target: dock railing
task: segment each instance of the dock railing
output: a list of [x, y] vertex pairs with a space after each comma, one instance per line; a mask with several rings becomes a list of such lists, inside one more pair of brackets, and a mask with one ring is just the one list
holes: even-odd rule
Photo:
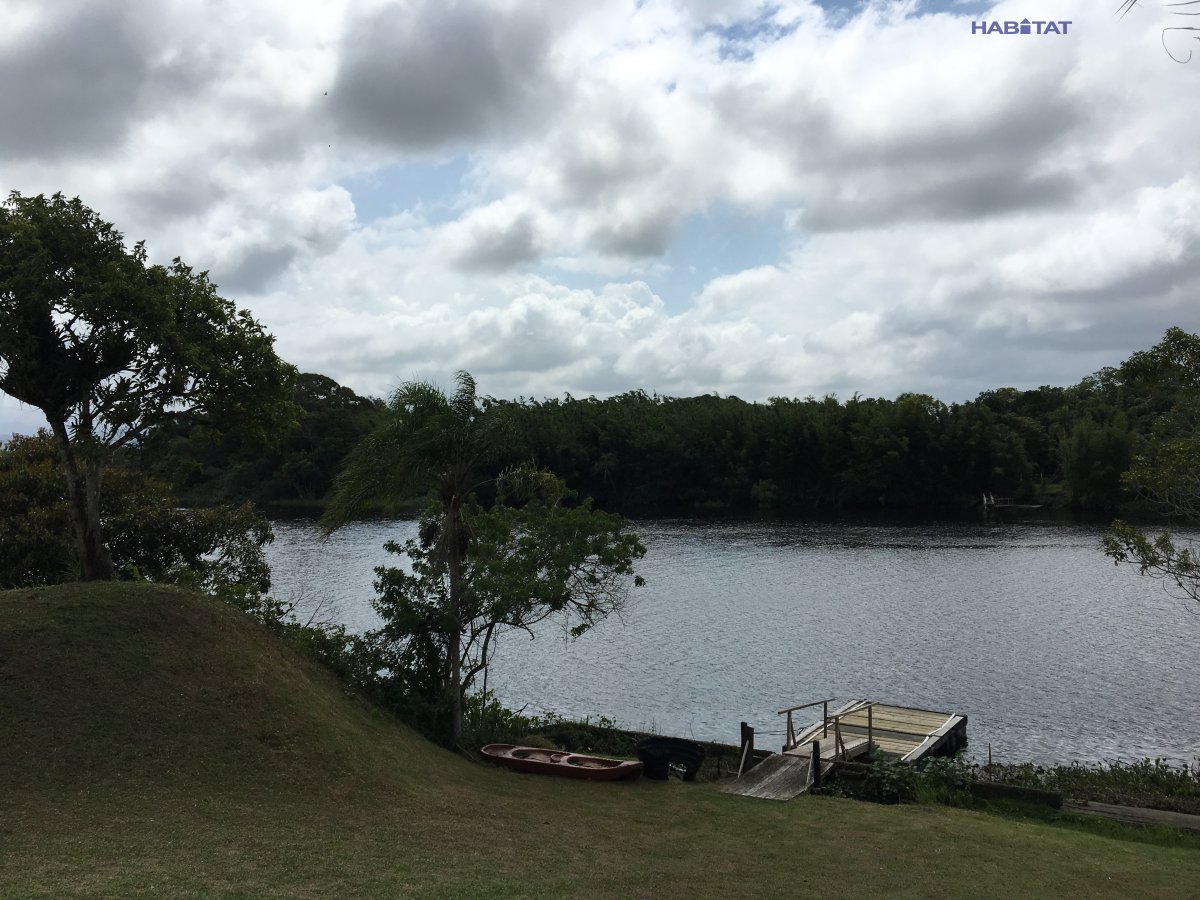
[[785, 753], [799, 746], [794, 726], [793, 713], [800, 710], [822, 706], [821, 738], [827, 738], [832, 724], [835, 737], [835, 756], [844, 757], [846, 752], [845, 744], [842, 737], [840, 724], [843, 717], [867, 710], [867, 745], [868, 751], [873, 743], [873, 716], [872, 709], [876, 702], [863, 700], [856, 702], [832, 715], [829, 712], [829, 705], [836, 697], [824, 700], [800, 705], [781, 710], [778, 714], [787, 716], [786, 738], [783, 749]]

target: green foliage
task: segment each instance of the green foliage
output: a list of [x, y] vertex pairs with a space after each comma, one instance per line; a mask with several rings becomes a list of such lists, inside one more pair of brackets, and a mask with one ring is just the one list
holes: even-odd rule
[[328, 528], [335, 528], [358, 516], [381, 510], [392, 511], [418, 497], [433, 496], [449, 513], [465, 502], [467, 495], [489, 482], [496, 474], [494, 464], [502, 441], [508, 438], [504, 418], [486, 415], [473, 378], [464, 371], [456, 374], [457, 389], [451, 396], [428, 382], [405, 383], [392, 394], [375, 427], [347, 456], [322, 522]]
[[237, 587], [265, 593], [270, 587], [270, 573], [262, 548], [274, 538], [269, 523], [249, 504], [191, 509], [178, 509], [166, 486], [130, 470], [112, 469], [108, 483], [115, 495], [110, 505], [112, 513], [107, 520], [114, 559], [119, 565], [134, 566], [146, 580], [192, 585], [206, 592], [216, 593]]
[[1161, 341], [1150, 349], [1134, 353], [1120, 368], [1120, 375], [1124, 380], [1138, 382], [1156, 390], [1174, 393], [1200, 390], [1200, 337], [1176, 326], [1168, 329]]
[[[385, 408], [318, 375], [300, 375], [294, 397], [305, 413], [277, 451], [248, 453], [230, 439], [204, 443], [198, 420], [158, 429], [144, 464], [169, 476], [191, 501], [246, 499], [319, 505], [341, 460], [347, 461], [328, 524], [363, 514], [418, 508], [435, 480], [419, 458], [433, 458], [453, 444], [475, 449], [461, 459], [459, 487], [487, 496], [489, 479], [496, 471], [530, 462], [557, 473], [574, 490], [610, 510], [676, 509], [806, 511], [815, 509], [957, 507], [978, 503], [981, 493], [1103, 510], [1162, 493], [1173, 504], [1185, 499], [1171, 484], [1179, 484], [1200, 462], [1189, 435], [1200, 409], [1188, 409], [1196, 378], [1187, 369], [1197, 355], [1186, 332], [1172, 328], [1161, 346], [1135, 354], [1121, 367], [1102, 370], [1069, 387], [1003, 388], [983, 392], [973, 401], [947, 405], [925, 394], [903, 394], [895, 398], [773, 398], [765, 403], [747, 403], [736, 397], [669, 398], [634, 391], [608, 398], [499, 401], [476, 396], [474, 383], [459, 382], [453, 399], [427, 385], [405, 385]], [[402, 440], [404, 430], [442, 431], [446, 443]], [[1137, 478], [1120, 478], [1129, 466]]]
[[503, 706], [491, 691], [476, 691], [467, 696], [464, 705], [463, 744], [468, 747], [476, 748], [492, 743], [508, 743], [529, 746], [540, 746], [550, 749], [567, 749], [563, 743], [550, 737], [546, 733], [567, 724], [565, 720], [555, 714], [529, 716], [520, 711], [513, 711]]
[[1192, 518], [1200, 518], [1200, 441], [1196, 426], [1200, 418], [1200, 337], [1172, 327], [1156, 347], [1134, 354], [1121, 368], [1122, 377], [1148, 397], [1147, 405], [1155, 413], [1150, 430], [1133, 459], [1126, 477], [1127, 482], [1171, 513]]
[[[272, 539], [271, 526], [248, 505], [190, 510], [180, 509], [165, 484], [120, 465], [108, 467], [100, 512], [117, 572], [130, 579], [190, 585], [221, 596], [262, 618], [271, 615], [264, 594], [269, 589], [270, 575], [262, 547]], [[44, 431], [35, 437], [17, 436], [0, 448], [0, 587], [36, 586], [71, 580], [79, 569], [64, 484], [52, 438]]]
[[[669, 398], [634, 391], [608, 398], [499, 401], [476, 396], [474, 383], [458, 383], [454, 399], [427, 385], [406, 385], [384, 409], [318, 375], [302, 375], [295, 396], [305, 415], [277, 452], [246, 454], [229, 441], [201, 444], [192, 425], [160, 430], [168, 438], [148, 456], [148, 464], [167, 471], [195, 500], [244, 498], [297, 503], [319, 503], [340, 460], [347, 459], [329, 524], [362, 514], [417, 506], [434, 481], [418, 457], [434, 457], [456, 442], [482, 455], [463, 457], [459, 474], [481, 476], [458, 486], [488, 492], [487, 480], [497, 470], [530, 462], [559, 474], [570, 487], [609, 510], [671, 509], [808, 511], [812, 509], [958, 507], [978, 503], [982, 493], [1100, 510], [1128, 503], [1135, 493], [1121, 477], [1158, 421], [1192, 391], [1186, 369], [1192, 357], [1185, 332], [1169, 331], [1166, 352], [1144, 351], [1119, 368], [1103, 370], [1073, 386], [987, 390], [972, 401], [947, 405], [925, 394], [903, 394], [895, 398], [773, 398], [765, 403], [747, 403], [736, 397]], [[1143, 472], [1180, 475], [1197, 461], [1186, 443], [1174, 463], [1163, 431], [1155, 464]], [[404, 430], [442, 431], [447, 443], [400, 440]], [[369, 434], [354, 457], [347, 452], [360, 436]]]
[[1125, 498], [1122, 476], [1129, 464], [1131, 450], [1132, 434], [1125, 416], [1117, 412], [1109, 422], [1101, 422], [1089, 415], [1079, 419], [1063, 443], [1063, 468], [1077, 505], [1086, 508], [1112, 508]]
[[824, 788], [825, 793], [890, 804], [901, 803], [923, 803], [966, 807], [974, 804], [967, 787], [974, 778], [974, 768], [961, 754], [953, 757], [934, 757], [915, 763], [903, 762], [895, 758], [880, 759], [869, 766], [858, 765], [851, 773], [844, 768], [836, 769], [830, 781]]
[[1116, 519], [1103, 539], [1104, 552], [1117, 564], [1130, 563], [1138, 566], [1139, 574], [1161, 580], [1173, 594], [1182, 598], [1200, 601], [1200, 561], [1190, 541], [1177, 543], [1169, 533], [1163, 532], [1153, 539], [1137, 527]]
[[460, 739], [465, 691], [461, 636], [469, 615], [463, 572], [470, 546], [470, 533], [463, 516], [474, 490], [493, 477], [487, 466], [495, 451], [496, 419], [484, 418], [472, 376], [459, 371], [456, 392], [450, 396], [435, 386], [421, 381], [402, 385], [392, 396], [379, 425], [349, 454], [321, 523], [330, 530], [360, 514], [406, 501], [426, 490], [434, 502], [421, 525], [421, 540], [414, 543], [413, 578], [398, 570], [382, 570], [377, 586], [389, 625], [384, 630], [399, 660], [396, 679], [405, 682], [415, 703], [427, 705], [435, 719], [444, 710], [447, 736], [453, 744]]
[[[1125, 378], [1142, 389], [1143, 394], [1156, 398], [1155, 409], [1165, 406], [1164, 396], [1170, 398], [1170, 405], [1156, 416], [1148, 437], [1144, 439], [1123, 480], [1161, 511], [1195, 522], [1200, 518], [1200, 337], [1172, 327], [1156, 347], [1133, 355], [1120, 370]], [[1129, 563], [1137, 565], [1141, 574], [1160, 579], [1184, 597], [1200, 601], [1200, 563], [1189, 541], [1174, 539], [1166, 532], [1153, 539], [1136, 527], [1118, 520], [1104, 539], [1104, 550], [1117, 564]]]
[[596, 511], [586, 503], [571, 507], [549, 504], [540, 496], [517, 508], [500, 502], [487, 509], [470, 499], [460, 512], [468, 537], [458, 576], [460, 589], [455, 594], [443, 549], [444, 511], [435, 503], [421, 520], [419, 539], [385, 545], [389, 551], [406, 557], [407, 566], [377, 568], [375, 607], [385, 622], [378, 634], [396, 656], [395, 677], [405, 680], [407, 692], [416, 700], [423, 697], [429, 711], [444, 707], [447, 690], [468, 699], [477, 679], [486, 672], [501, 637], [508, 631], [529, 631], [548, 619], [558, 620], [564, 632], [575, 639], [625, 604], [628, 586], [644, 583], [633, 572], [633, 563], [646, 552], [617, 516]]
[[[444, 739], [447, 729], [447, 714], [436, 669], [431, 675], [415, 667], [403, 655], [397, 644], [384, 638], [377, 632], [354, 634], [341, 625], [302, 623], [297, 620], [290, 605], [260, 595], [253, 598], [259, 605], [245, 610], [281, 636], [297, 651], [331, 671], [347, 689], [403, 720], [407, 724], [431, 739]], [[468, 698], [466, 709], [475, 710], [474, 698]], [[485, 732], [490, 726], [480, 726]], [[433, 681], [422, 681], [427, 676]]]
[[524, 739], [534, 730], [534, 719], [503, 707], [491, 691], [470, 694], [464, 703], [463, 744], [469, 747], [479, 747], [491, 743], [508, 743], [528, 745]]
[[974, 776], [974, 767], [960, 754], [952, 757], [933, 757], [919, 763], [915, 792], [917, 802], [926, 803], [936, 803], [955, 806], [968, 806], [973, 803], [967, 789]]
[[176, 418], [182, 409], [203, 409], [213, 424], [235, 424], [265, 437], [292, 421], [293, 411], [288, 394], [293, 371], [274, 355], [272, 338], [245, 312], [219, 296], [208, 278], [177, 259], [168, 266], [148, 265], [143, 243], [127, 250], [122, 234], [79, 201], [62, 195], [25, 197], [14, 191], [0, 209], [0, 359], [5, 363], [0, 389], [46, 413], [51, 422], [64, 422], [74, 416], [80, 435], [107, 446], [122, 446], [142, 436], [155, 424]]
[[[576, 639], [609, 614], [621, 610], [630, 578], [636, 587], [645, 583], [633, 571], [633, 562], [646, 553], [637, 536], [626, 531], [623, 518], [593, 509], [589, 500], [569, 507], [558, 496], [529, 498], [521, 507], [508, 505], [506, 496], [486, 511], [474, 505], [467, 513], [473, 536], [466, 577], [476, 615], [505, 628], [528, 629], [552, 615], [560, 620], [564, 631]], [[553, 495], [565, 492], [562, 483], [548, 473], [537, 473], [544, 483], [548, 475]]]
[[887, 508], [958, 506], [977, 501], [983, 491], [1020, 498], [1030, 497], [1043, 480], [1062, 478], [1056, 427], [1069, 416], [1072, 401], [1060, 387], [1009, 393], [1002, 398], [984, 394], [975, 402], [948, 406], [927, 395], [905, 394], [893, 401], [856, 396], [843, 402], [833, 397], [803, 399], [772, 398], [768, 403], [746, 403], [734, 397], [665, 398], [634, 392], [607, 399], [526, 401], [498, 404], [513, 423], [517, 444], [506, 459], [513, 463], [530, 459], [562, 476], [566, 483], [604, 508], [625, 510], [670, 507], [791, 510], [851, 507]]
[[6, 445], [0, 443], [0, 589], [24, 586], [37, 586], [73, 580], [78, 571], [69, 518], [63, 499], [64, 488], [58, 460], [45, 432], [37, 437], [14, 436]]
[[[378, 426], [350, 453], [322, 522], [331, 529], [360, 514], [426, 493], [430, 500], [415, 540], [385, 545], [389, 551], [407, 557], [407, 567], [378, 568], [376, 608], [386, 623], [377, 635], [394, 659], [391, 682], [408, 697], [431, 729], [453, 744], [460, 743], [466, 697], [480, 674], [486, 673], [498, 636], [513, 629], [528, 630], [548, 617], [557, 616], [576, 637], [622, 604], [634, 561], [645, 551], [634, 535], [625, 534], [622, 519], [592, 510], [589, 504], [567, 505], [564, 485], [550, 473], [528, 468], [513, 469], [501, 480], [498, 458], [513, 434], [506, 411], [492, 408], [477, 397], [475, 382], [467, 372], [458, 372], [453, 395], [423, 381], [403, 385], [392, 396]], [[475, 494], [489, 490], [497, 502], [485, 509]]]
[[25, 197], [14, 191], [0, 207], [0, 390], [43, 411], [58, 446], [82, 577], [111, 578], [114, 568], [100, 515], [102, 475], [116, 451], [145, 439], [151, 429], [190, 413], [214, 430], [235, 429], [265, 442], [279, 435], [295, 418], [290, 396], [293, 370], [274, 355], [273, 340], [247, 312], [219, 296], [207, 277], [176, 258], [169, 266], [149, 265], [143, 244], [127, 249], [122, 234], [79, 201], [62, 195]]
[[215, 437], [204, 426], [204, 420], [189, 416], [153, 431], [138, 453], [138, 463], [146, 470], [170, 481], [181, 500], [199, 505], [248, 499], [260, 504], [321, 506], [332, 487], [334, 478], [350, 450], [372, 430], [380, 419], [382, 402], [360, 396], [323, 375], [302, 372], [296, 377], [293, 398], [300, 411], [299, 420], [277, 444], [266, 448], [247, 443], [234, 434]]
[[912, 765], [895, 760], [883, 760], [874, 765], [866, 783], [874, 791], [879, 802], [890, 803], [915, 802], [917, 795], [918, 770]]
[[1200, 389], [1177, 397], [1171, 409], [1157, 418], [1125, 475], [1125, 481], [1163, 512], [1195, 520], [1200, 518], [1200, 439], [1197, 432], [1197, 424], [1200, 420]]

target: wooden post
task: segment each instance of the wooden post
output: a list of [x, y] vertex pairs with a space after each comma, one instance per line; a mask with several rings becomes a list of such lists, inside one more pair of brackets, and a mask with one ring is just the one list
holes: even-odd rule
[[867, 707], [868, 717], [868, 722], [867, 726], [868, 736], [868, 743], [867, 752], [870, 753], [871, 751], [873, 740], [873, 705]]
[[744, 721], [740, 723], [741, 729], [741, 741], [742, 749], [740, 762], [737, 775], [740, 778], [746, 766], [747, 761], [753, 759], [754, 739], [754, 729]]
[[845, 756], [845, 747], [840, 730], [840, 718], [835, 719], [835, 758]]
[[796, 741], [792, 713], [789, 709], [787, 713], [787, 732], [785, 741], [784, 752], [796, 746]]
[[828, 701], [823, 702], [823, 737], [828, 737]]
[[813, 740], [811, 747], [812, 783], [813, 788], [820, 789], [821, 785], [821, 767], [820, 744], [820, 740]]

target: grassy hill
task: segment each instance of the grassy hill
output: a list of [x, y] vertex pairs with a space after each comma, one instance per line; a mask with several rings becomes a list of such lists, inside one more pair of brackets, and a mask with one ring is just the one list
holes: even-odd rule
[[795, 896], [1195, 896], [1200, 888], [1200, 844], [1186, 837], [1149, 842], [1118, 826], [1070, 827], [928, 806], [884, 807], [816, 796], [782, 804], [723, 796], [711, 785], [668, 783], [594, 784], [516, 774], [466, 763], [344, 693], [339, 684], [240, 613], [187, 591], [143, 585], [108, 584], [0, 593], [0, 897], [130, 896], [762, 897]]

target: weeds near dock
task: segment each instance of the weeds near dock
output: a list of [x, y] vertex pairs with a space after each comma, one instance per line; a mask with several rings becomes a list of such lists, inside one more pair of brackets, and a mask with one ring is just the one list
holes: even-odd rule
[[542, 715], [525, 715], [524, 710], [514, 711], [503, 706], [491, 691], [469, 695], [464, 702], [463, 740], [464, 746], [477, 747], [490, 743], [516, 743], [535, 746], [540, 746], [535, 738], [543, 730], [567, 723], [553, 712]]
[[895, 759], [881, 760], [868, 767], [856, 767], [857, 777], [848, 777], [847, 767], [838, 770], [825, 792], [831, 794], [884, 803], [932, 803], [962, 807], [971, 806], [973, 801], [968, 791], [974, 768], [961, 757], [932, 758], [916, 765]]
[[974, 767], [959, 756], [928, 759], [919, 767], [919, 775], [915, 787], [915, 800], [922, 803], [938, 803], [951, 806], [966, 807], [973, 803], [969, 790], [969, 784], [974, 778]]

